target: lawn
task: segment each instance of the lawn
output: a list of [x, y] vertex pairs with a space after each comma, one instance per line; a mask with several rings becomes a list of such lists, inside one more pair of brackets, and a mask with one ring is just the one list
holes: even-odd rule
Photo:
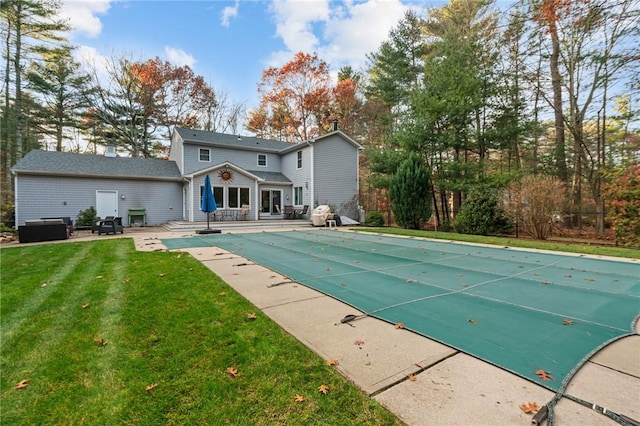
[[[302, 345], [191, 256], [174, 252], [137, 252], [131, 239], [111, 239], [99, 241], [4, 248], [0, 251], [1, 292], [0, 296], [1, 352], [1, 423], [16, 425], [49, 424], [228, 424], [239, 425], [310, 424], [319, 425], [358, 424], [385, 425], [402, 424], [394, 416], [358, 389], [314, 353]], [[324, 393], [318, 390], [323, 384], [328, 390]], [[22, 380], [25, 386], [15, 389]]]
[[351, 229], [356, 231], [408, 236], [453, 241], [476, 243], [523, 248], [546, 250], [594, 255], [609, 256], [640, 259], [640, 253], [639, 249], [584, 243], [568, 243], [553, 241], [545, 241], [520, 238], [485, 236], [462, 234], [446, 232], [439, 232], [386, 227], [380, 228], [373, 228], [362, 227]]

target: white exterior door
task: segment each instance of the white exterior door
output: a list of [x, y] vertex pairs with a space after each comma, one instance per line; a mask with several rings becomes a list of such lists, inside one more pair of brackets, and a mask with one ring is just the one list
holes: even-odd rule
[[117, 191], [109, 191], [97, 190], [96, 193], [96, 209], [98, 217], [103, 218], [107, 216], [111, 216], [118, 217], [118, 196]]

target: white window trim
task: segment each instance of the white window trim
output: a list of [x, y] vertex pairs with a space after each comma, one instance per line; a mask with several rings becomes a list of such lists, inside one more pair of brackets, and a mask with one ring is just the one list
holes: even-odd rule
[[[267, 154], [257, 154], [257, 166], [260, 167], [268, 167], [268, 159]], [[262, 155], [264, 158], [264, 163], [266, 164], [262, 165], [260, 163], [260, 159]]]
[[[211, 149], [207, 148], [199, 148], [198, 151], [198, 161], [201, 162], [211, 162]], [[207, 151], [208, 153], [209, 160], [202, 160], [201, 157], [201, 152], [203, 151]]]
[[296, 159], [296, 169], [299, 170], [303, 168], [303, 157], [302, 150], [298, 151], [297, 150]]

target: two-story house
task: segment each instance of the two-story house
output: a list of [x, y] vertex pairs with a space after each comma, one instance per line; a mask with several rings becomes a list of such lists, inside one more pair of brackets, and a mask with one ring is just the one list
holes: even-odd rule
[[[121, 215], [129, 225], [128, 211], [144, 209], [146, 225], [160, 225], [172, 220], [203, 221], [207, 217], [200, 210], [200, 202], [205, 175], [210, 176], [218, 209], [228, 213], [244, 211], [248, 220], [281, 219], [287, 205], [298, 209], [309, 204], [309, 214], [316, 205], [327, 204], [343, 215], [357, 219], [357, 202], [359, 182], [358, 167], [360, 145], [337, 128], [332, 132], [302, 143], [294, 144], [279, 141], [181, 128], [176, 128], [172, 134], [169, 160], [118, 157], [113, 149], [108, 149], [105, 155], [94, 155], [35, 150], [30, 152], [14, 166], [16, 226], [34, 218], [70, 216], [74, 220], [82, 210], [94, 205], [100, 217]], [[132, 218], [133, 224], [140, 224], [137, 218]], [[238, 214], [230, 214], [230, 218], [238, 218]]]

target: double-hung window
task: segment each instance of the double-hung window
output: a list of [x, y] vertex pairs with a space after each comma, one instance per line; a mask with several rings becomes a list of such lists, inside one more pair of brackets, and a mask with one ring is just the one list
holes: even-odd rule
[[202, 162], [210, 162], [210, 149], [202, 148], [200, 148], [199, 151], [199, 161]]
[[266, 167], [267, 165], [267, 155], [265, 154], [258, 154], [257, 159], [257, 165], [261, 167]]

